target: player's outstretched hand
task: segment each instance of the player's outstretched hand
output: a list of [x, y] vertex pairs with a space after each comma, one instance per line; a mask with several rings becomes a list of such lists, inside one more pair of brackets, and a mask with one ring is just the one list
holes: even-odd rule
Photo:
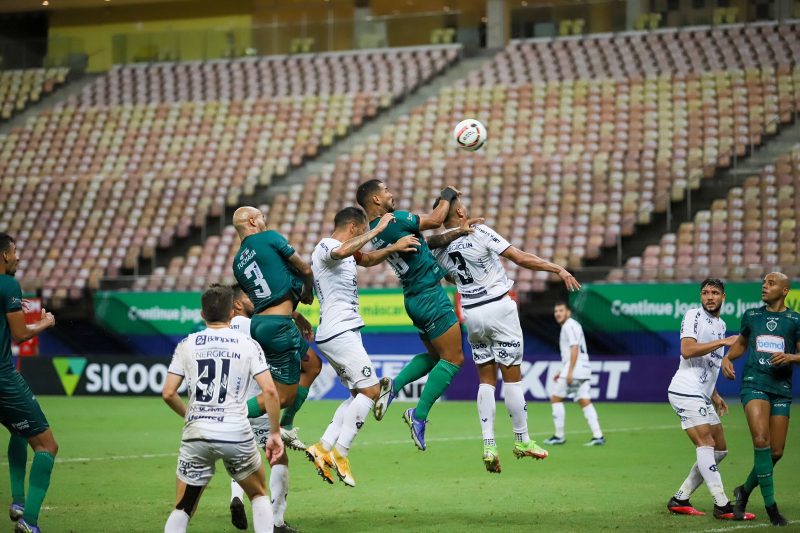
[[314, 297], [313, 289], [308, 289], [304, 288], [300, 298], [300, 302], [307, 305], [311, 305], [313, 303]]
[[380, 219], [378, 224], [377, 224], [375, 229], [378, 230], [378, 233], [382, 232], [383, 230], [387, 228], [389, 224], [395, 220], [395, 217], [393, 213], [385, 213]]
[[273, 466], [278, 463], [278, 462], [285, 452], [284, 445], [280, 435], [280, 433], [272, 433], [267, 439], [265, 447], [265, 455], [270, 465]]
[[733, 380], [735, 379], [735, 372], [733, 364], [727, 357], [723, 357], [721, 364], [722, 374], [728, 379]]
[[402, 252], [417, 252], [420, 245], [420, 241], [416, 236], [412, 235], [407, 235], [397, 240], [393, 247], [394, 251], [399, 253]]
[[581, 286], [577, 280], [570, 272], [563, 268], [558, 274], [566, 286], [569, 291], [576, 291], [580, 290]]
[[725, 416], [728, 412], [728, 407], [726, 403], [722, 397], [718, 395], [716, 395], [711, 398], [716, 411], [719, 416]]
[[293, 317], [296, 325], [305, 339], [310, 342], [312, 342], [314, 338], [314, 334], [312, 325], [303, 315], [297, 312], [293, 312]]
[[43, 308], [41, 311], [41, 321], [45, 322], [48, 328], [49, 327], [53, 327], [55, 324], [55, 319], [53, 314], [49, 312], [48, 312]]
[[474, 232], [474, 226], [479, 224], [483, 224], [485, 222], [485, 218], [481, 217], [474, 217], [476, 218], [462, 219], [461, 225], [459, 229], [465, 232], [470, 234]]
[[731, 335], [723, 340], [723, 346], [729, 348], [733, 346], [736, 342], [739, 336], [737, 335]]
[[773, 366], [777, 366], [789, 364], [795, 361], [795, 357], [789, 354], [784, 353], [780, 352], [778, 353], [774, 353], [771, 358], [770, 361]]

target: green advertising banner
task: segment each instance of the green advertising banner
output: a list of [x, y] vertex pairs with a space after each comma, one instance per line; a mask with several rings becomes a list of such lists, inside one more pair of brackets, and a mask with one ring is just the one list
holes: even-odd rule
[[[640, 331], [663, 332], [679, 331], [682, 317], [689, 309], [700, 306], [700, 292], [699, 283], [670, 284], [600, 284], [584, 285], [581, 291], [570, 295], [571, 306], [579, 317], [586, 319], [584, 325], [592, 329], [613, 332]], [[761, 282], [756, 282], [726, 283], [726, 296], [721, 315], [731, 330], [738, 330], [742, 315], [748, 309], [761, 306]], [[800, 289], [790, 290], [786, 303], [793, 309], [800, 309]]]
[[[99, 323], [120, 334], [135, 335], [185, 335], [196, 324], [202, 322], [200, 304], [201, 292], [97, 292], [95, 299], [95, 316]], [[360, 312], [370, 332], [412, 332], [416, 331], [405, 311], [403, 294], [400, 289], [364, 289], [359, 291], [360, 301]], [[316, 299], [311, 306], [299, 305], [298, 310], [315, 326], [319, 321], [319, 304]], [[454, 296], [453, 288], [447, 287], [448, 296], [453, 300]]]

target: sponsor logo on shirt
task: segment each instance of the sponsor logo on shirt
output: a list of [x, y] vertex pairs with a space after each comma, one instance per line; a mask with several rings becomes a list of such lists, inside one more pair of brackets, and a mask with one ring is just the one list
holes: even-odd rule
[[758, 352], [769, 353], [779, 353], [784, 351], [785, 347], [785, 342], [783, 337], [771, 335], [760, 335], [756, 337], [756, 349]]

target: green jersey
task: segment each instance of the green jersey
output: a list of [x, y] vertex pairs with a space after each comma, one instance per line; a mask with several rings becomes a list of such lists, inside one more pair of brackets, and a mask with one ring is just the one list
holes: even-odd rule
[[283, 301], [287, 296], [292, 298], [295, 302], [299, 300], [303, 287], [303, 282], [287, 260], [296, 252], [285, 238], [275, 231], [270, 230], [247, 236], [233, 259], [233, 268], [235, 278], [254, 304], [255, 312], [258, 313]]
[[800, 339], [800, 314], [788, 308], [782, 312], [770, 312], [764, 306], [746, 311], [742, 318], [740, 333], [747, 336], [749, 351], [744, 370], [742, 386], [790, 397], [792, 396], [792, 365], [771, 366], [770, 359], [773, 354], [781, 352], [793, 355], [797, 350], [797, 344]]
[[[407, 235], [413, 235], [417, 237], [421, 244], [417, 252], [392, 253], [387, 260], [403, 284], [404, 295], [416, 295], [437, 286], [446, 273], [435, 259], [419, 229], [419, 216], [406, 211], [394, 211], [395, 221], [371, 241], [375, 249], [382, 249], [393, 244]], [[380, 219], [376, 218], [370, 222], [371, 230], [376, 227]]]
[[9, 275], [0, 275], [0, 312], [1, 310], [4, 318], [0, 322], [0, 373], [4, 375], [8, 372], [15, 370], [12, 364], [11, 341], [12, 340], [10, 328], [6, 314], [9, 313], [22, 310], [22, 296], [20, 286], [16, 279]]

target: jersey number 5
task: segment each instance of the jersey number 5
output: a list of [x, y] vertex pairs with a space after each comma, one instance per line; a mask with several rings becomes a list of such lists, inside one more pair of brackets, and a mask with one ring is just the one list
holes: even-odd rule
[[268, 298], [271, 294], [271, 290], [264, 277], [257, 263], [252, 262], [245, 268], [244, 273], [247, 279], [253, 279], [254, 284], [256, 285], [255, 296], [259, 298]]
[[221, 404], [224, 403], [227, 395], [228, 381], [230, 369], [230, 359], [225, 359], [221, 360], [221, 371], [219, 383], [216, 379], [217, 375], [217, 360], [213, 359], [200, 359], [196, 361], [198, 366], [198, 378], [195, 393], [195, 400], [204, 403], [211, 403], [217, 391], [218, 395], [217, 403]]
[[462, 284], [466, 285], [467, 284], [473, 283], [474, 280], [470, 273], [465, 260], [460, 252], [451, 252], [448, 254], [455, 264], [458, 271], [458, 275]]

